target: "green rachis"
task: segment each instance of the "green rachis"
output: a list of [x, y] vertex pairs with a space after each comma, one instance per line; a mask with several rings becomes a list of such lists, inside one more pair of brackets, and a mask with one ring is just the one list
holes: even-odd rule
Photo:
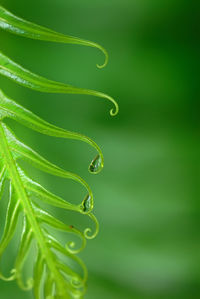
[[[8, 281], [16, 279], [21, 288], [27, 290], [33, 288], [35, 299], [56, 299], [83, 298], [86, 288], [87, 270], [81, 259], [76, 255], [85, 247], [86, 239], [94, 238], [98, 232], [98, 223], [92, 212], [93, 208], [93, 195], [90, 187], [82, 178], [75, 174], [62, 169], [48, 161], [18, 139], [9, 127], [4, 123], [4, 119], [11, 118], [31, 129], [44, 134], [57, 137], [75, 139], [88, 143], [97, 151], [97, 155], [90, 164], [89, 171], [95, 174], [102, 170], [104, 163], [103, 155], [98, 145], [91, 139], [78, 133], [68, 131], [48, 123], [37, 116], [11, 99], [0, 89], [0, 199], [4, 192], [5, 181], [9, 182], [9, 195], [7, 207], [6, 220], [0, 244], [0, 259], [14, 236], [19, 216], [23, 214], [23, 226], [20, 245], [16, 252], [15, 262], [8, 278], [0, 272], [0, 278]], [[119, 107], [113, 98], [101, 92], [79, 88], [66, 84], [52, 81], [28, 71], [0, 51], [0, 74], [24, 86], [41, 92], [54, 93], [87, 94], [109, 100], [115, 106], [110, 111], [110, 115], [116, 115]], [[98, 48], [105, 54], [105, 61], [103, 65], [96, 65], [100, 68], [107, 64], [108, 58], [106, 50], [96, 43], [59, 33], [24, 20], [14, 15], [0, 5], [0, 28], [9, 32], [29, 38], [47, 41], [76, 44]], [[55, 195], [30, 178], [21, 167], [19, 160], [26, 160], [36, 167], [50, 174], [75, 181], [81, 184], [86, 191], [86, 196], [80, 204], [76, 205], [65, 200]], [[68, 224], [64, 223], [45, 211], [37, 202], [42, 202], [57, 207], [78, 212], [84, 214], [94, 221], [95, 227], [94, 233], [89, 227], [82, 232]], [[71, 241], [64, 246], [50, 234], [45, 225], [77, 236], [81, 241], [81, 246], [77, 247], [75, 243]], [[23, 280], [23, 274], [24, 264], [33, 239], [37, 248], [33, 272], [30, 278]], [[64, 258], [77, 264], [81, 271], [75, 271], [71, 266], [71, 262], [67, 264]]]

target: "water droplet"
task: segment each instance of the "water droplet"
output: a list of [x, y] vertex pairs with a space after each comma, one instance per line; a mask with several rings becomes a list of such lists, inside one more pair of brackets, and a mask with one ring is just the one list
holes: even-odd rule
[[93, 173], [97, 173], [101, 170], [102, 166], [102, 161], [100, 155], [98, 154], [92, 161], [89, 167], [89, 171]]
[[84, 199], [82, 203], [82, 206], [83, 212], [88, 212], [92, 210], [93, 208], [93, 201], [90, 195], [88, 194]]

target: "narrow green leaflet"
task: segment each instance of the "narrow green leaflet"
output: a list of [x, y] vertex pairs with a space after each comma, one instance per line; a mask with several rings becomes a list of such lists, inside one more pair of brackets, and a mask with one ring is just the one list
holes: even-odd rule
[[39, 40], [55, 42], [62, 43], [66, 43], [82, 45], [97, 48], [103, 52], [105, 56], [105, 61], [103, 65], [96, 65], [100, 68], [102, 68], [107, 65], [108, 60], [108, 56], [107, 52], [103, 47], [96, 43], [86, 40], [85, 40], [72, 36], [65, 35], [35, 24], [31, 22], [25, 20], [16, 16], [4, 8], [5, 7], [0, 6], [0, 28], [1, 28], [10, 32], [21, 36]]
[[[18, 220], [22, 215], [23, 223], [19, 248], [16, 252], [16, 258], [9, 275], [4, 275], [0, 270], [0, 278], [8, 281], [16, 279], [20, 287], [25, 290], [33, 289], [35, 299], [82, 299], [86, 291], [87, 268], [77, 255], [86, 245], [86, 240], [94, 238], [99, 230], [99, 224], [93, 213], [94, 200], [91, 188], [79, 175], [65, 170], [50, 162], [43, 157], [16, 137], [14, 132], [4, 123], [5, 118], [10, 118], [33, 130], [43, 134], [60, 138], [74, 139], [85, 142], [94, 148], [98, 153], [89, 166], [89, 171], [94, 174], [99, 173], [105, 164], [102, 152], [98, 145], [88, 137], [78, 133], [68, 131], [50, 124], [6, 96], [0, 88], [0, 200], [3, 196], [5, 183], [9, 181], [6, 218], [3, 233], [0, 239], [0, 260], [5, 259], [4, 253], [12, 240], [18, 225]], [[115, 106], [110, 111], [110, 115], [117, 115], [119, 108], [115, 100], [106, 94], [92, 90], [74, 87], [70, 85], [49, 80], [27, 70], [0, 52], [0, 74], [24, 86], [40, 92], [71, 94], [83, 94], [108, 99]], [[71, 36], [67, 36], [24, 20], [14, 15], [0, 5], [0, 28], [25, 37], [47, 41], [76, 44], [99, 48], [105, 55], [105, 63], [101, 67], [107, 65], [108, 57], [106, 50], [98, 44]], [[69, 202], [47, 190], [38, 182], [33, 180], [25, 173], [20, 163], [21, 160], [25, 160], [37, 168], [51, 175], [66, 179], [70, 179], [82, 185], [85, 190], [85, 197], [77, 204]], [[88, 216], [96, 228], [87, 228], [82, 231], [76, 228], [76, 224], [72, 225], [62, 222], [44, 209], [42, 203]], [[31, 244], [36, 244], [35, 261], [31, 277], [24, 275], [25, 262], [30, 253]], [[64, 231], [68, 237], [65, 245], [61, 244], [52, 234], [52, 228], [60, 231]]]
[[0, 74], [5, 76], [19, 84], [28, 88], [36, 90], [42, 92], [53, 93], [76, 94], [81, 94], [90, 95], [106, 99], [110, 101], [114, 104], [115, 108], [110, 110], [110, 114], [113, 116], [117, 114], [119, 109], [118, 105], [114, 99], [108, 95], [97, 91], [87, 89], [79, 88], [74, 87], [70, 85], [49, 80], [43, 77], [37, 75], [25, 69], [21, 66], [13, 61], [2, 53], [0, 51]]

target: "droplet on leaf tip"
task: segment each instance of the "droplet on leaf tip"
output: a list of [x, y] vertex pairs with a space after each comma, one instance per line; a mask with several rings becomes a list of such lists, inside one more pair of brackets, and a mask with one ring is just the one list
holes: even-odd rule
[[98, 154], [92, 161], [89, 167], [89, 171], [92, 173], [97, 173], [101, 170], [102, 166], [102, 161], [100, 155]]
[[93, 207], [93, 203], [90, 195], [88, 194], [84, 199], [82, 205], [83, 212], [87, 212], [91, 211]]

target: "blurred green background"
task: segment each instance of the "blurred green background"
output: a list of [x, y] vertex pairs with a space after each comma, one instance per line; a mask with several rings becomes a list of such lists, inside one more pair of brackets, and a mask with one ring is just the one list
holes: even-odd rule
[[[9, 124], [16, 129], [18, 136], [44, 156], [65, 169], [78, 173], [91, 185], [95, 196], [95, 211], [100, 223], [100, 232], [97, 238], [88, 242], [87, 247], [81, 255], [89, 270], [88, 292], [85, 299], [115, 299], [200, 298], [199, 271], [200, 262], [199, 255], [200, 240], [199, 229], [199, 178], [200, 172], [199, 149], [199, 130], [198, 77], [195, 71], [199, 68], [198, 23], [198, 10], [200, 5], [191, 1], [179, 0], [160, 1], [156, 0], [67, 0], [22, 0], [18, 1], [2, 0], [0, 3], [20, 16], [58, 31], [98, 42], [108, 50], [110, 57], [109, 65], [103, 70], [96, 69], [95, 64], [103, 61], [103, 55], [97, 50], [79, 46], [54, 44], [20, 38], [0, 31], [1, 50], [27, 68], [46, 77], [82, 87], [94, 89], [108, 93], [117, 99], [120, 106], [120, 113], [113, 119], [109, 114], [110, 104], [102, 99], [76, 95], [54, 95], [38, 93], [16, 85], [4, 78], [0, 78], [0, 85], [5, 93], [51, 123], [90, 136], [101, 146], [105, 157], [105, 168], [102, 173], [96, 176], [87, 173], [88, 164], [96, 153], [84, 143], [70, 140], [61, 140], [40, 135], [10, 121]], [[26, 166], [31, 174], [51, 190], [73, 202], [79, 202], [84, 195], [81, 187], [75, 183], [62, 181], [36, 171]], [[33, 298], [31, 292], [25, 293], [19, 290], [15, 282], [7, 283], [0, 281], [0, 299], [14, 298], [29, 299]], [[81, 228], [90, 224], [87, 217], [55, 210], [58, 216]], [[15, 255], [17, 245], [17, 240], [10, 249], [10, 257]]]

